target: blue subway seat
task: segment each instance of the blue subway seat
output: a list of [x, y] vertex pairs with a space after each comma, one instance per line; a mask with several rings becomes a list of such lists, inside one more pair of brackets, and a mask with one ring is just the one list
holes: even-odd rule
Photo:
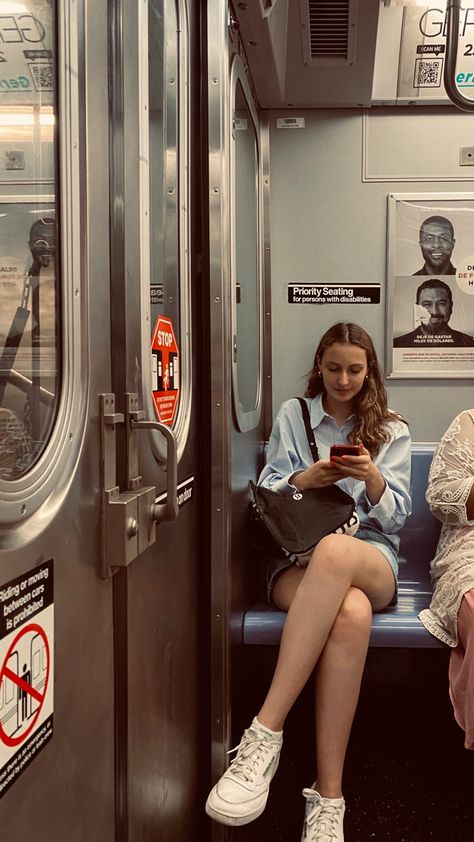
[[[400, 648], [439, 648], [445, 645], [429, 634], [418, 619], [418, 613], [430, 603], [432, 593], [429, 566], [436, 549], [440, 528], [440, 524], [430, 512], [425, 497], [429, 469], [435, 448], [435, 444], [412, 444], [412, 513], [401, 532], [398, 604], [373, 615], [370, 646]], [[242, 643], [252, 645], [279, 645], [286, 613], [263, 603], [254, 605], [244, 612], [242, 623]]]

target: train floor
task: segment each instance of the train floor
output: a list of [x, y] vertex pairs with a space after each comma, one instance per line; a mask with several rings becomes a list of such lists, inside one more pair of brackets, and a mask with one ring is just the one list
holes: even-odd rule
[[[344, 778], [344, 794], [346, 799], [345, 842], [472, 842], [474, 838], [474, 751], [464, 750], [463, 733], [454, 721], [447, 686], [448, 651], [442, 650], [385, 650], [369, 650], [359, 703], [349, 745]], [[308, 684], [287, 720], [280, 765], [271, 787], [267, 808], [261, 817], [249, 825], [233, 829], [232, 842], [300, 842], [305, 802], [300, 791], [314, 782], [314, 727], [312, 721], [312, 688]], [[236, 742], [258, 708], [273, 668], [274, 653], [247, 646], [236, 672], [237, 686], [245, 687], [247, 693], [234, 703]], [[247, 695], [250, 686], [255, 687], [255, 697]]]

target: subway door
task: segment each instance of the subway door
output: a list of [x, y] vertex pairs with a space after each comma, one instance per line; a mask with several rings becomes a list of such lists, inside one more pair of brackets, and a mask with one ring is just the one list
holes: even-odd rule
[[[179, 842], [197, 835], [202, 813], [202, 750], [201, 705], [203, 685], [201, 626], [202, 581], [200, 547], [200, 443], [197, 435], [200, 365], [200, 296], [196, 294], [195, 229], [191, 240], [191, 218], [197, 201], [190, 184], [200, 173], [193, 165], [199, 129], [196, 121], [200, 80], [193, 76], [198, 35], [197, 4], [174, 0], [143, 0], [139, 3], [116, 3], [117, 53], [114, 57], [113, 88], [114, 187], [115, 209], [112, 261], [114, 330], [112, 342], [114, 391], [118, 410], [130, 420], [123, 451], [127, 455], [119, 469], [124, 487], [157, 488], [154, 500], [156, 540], [141, 548], [139, 557], [113, 577], [116, 613], [117, 729], [120, 739], [118, 792], [122, 815], [121, 838], [134, 842]], [[140, 527], [139, 541], [148, 542]]]
[[85, 842], [111, 842], [115, 839], [114, 782], [114, 746], [113, 605], [111, 580], [101, 577], [100, 509], [101, 502], [99, 393], [111, 393], [108, 274], [108, 172], [107, 3], [102, 1], [68, 3], [27, 1], [3, 4], [0, 16], [0, 116], [1, 241], [0, 280], [0, 836], [10, 842]]

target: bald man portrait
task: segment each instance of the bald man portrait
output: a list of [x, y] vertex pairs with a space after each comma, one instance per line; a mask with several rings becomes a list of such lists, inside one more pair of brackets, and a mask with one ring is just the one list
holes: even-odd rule
[[419, 234], [419, 243], [424, 261], [423, 266], [413, 275], [456, 275], [456, 270], [451, 261], [451, 256], [455, 245], [454, 228], [450, 220], [443, 216], [433, 215], [423, 221]]
[[420, 313], [421, 323], [411, 332], [395, 338], [393, 342], [393, 347], [398, 348], [428, 347], [474, 347], [474, 337], [456, 330], [448, 325], [453, 311], [453, 301], [451, 289], [447, 283], [435, 278], [430, 278], [422, 283], [417, 289], [416, 304], [425, 311], [424, 315]]

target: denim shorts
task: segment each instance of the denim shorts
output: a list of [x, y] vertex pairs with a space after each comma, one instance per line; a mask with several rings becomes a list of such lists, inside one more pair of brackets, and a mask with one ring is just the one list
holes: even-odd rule
[[[359, 527], [355, 537], [370, 544], [380, 551], [387, 560], [393, 572], [395, 584], [395, 590], [390, 605], [396, 605], [398, 596], [398, 553], [385, 535], [377, 530], [364, 525]], [[288, 559], [288, 558], [270, 560], [267, 570], [267, 597], [270, 604], [275, 605], [272, 598], [272, 591], [276, 580], [283, 571], [295, 564], [298, 566], [305, 566], [305, 565]]]

